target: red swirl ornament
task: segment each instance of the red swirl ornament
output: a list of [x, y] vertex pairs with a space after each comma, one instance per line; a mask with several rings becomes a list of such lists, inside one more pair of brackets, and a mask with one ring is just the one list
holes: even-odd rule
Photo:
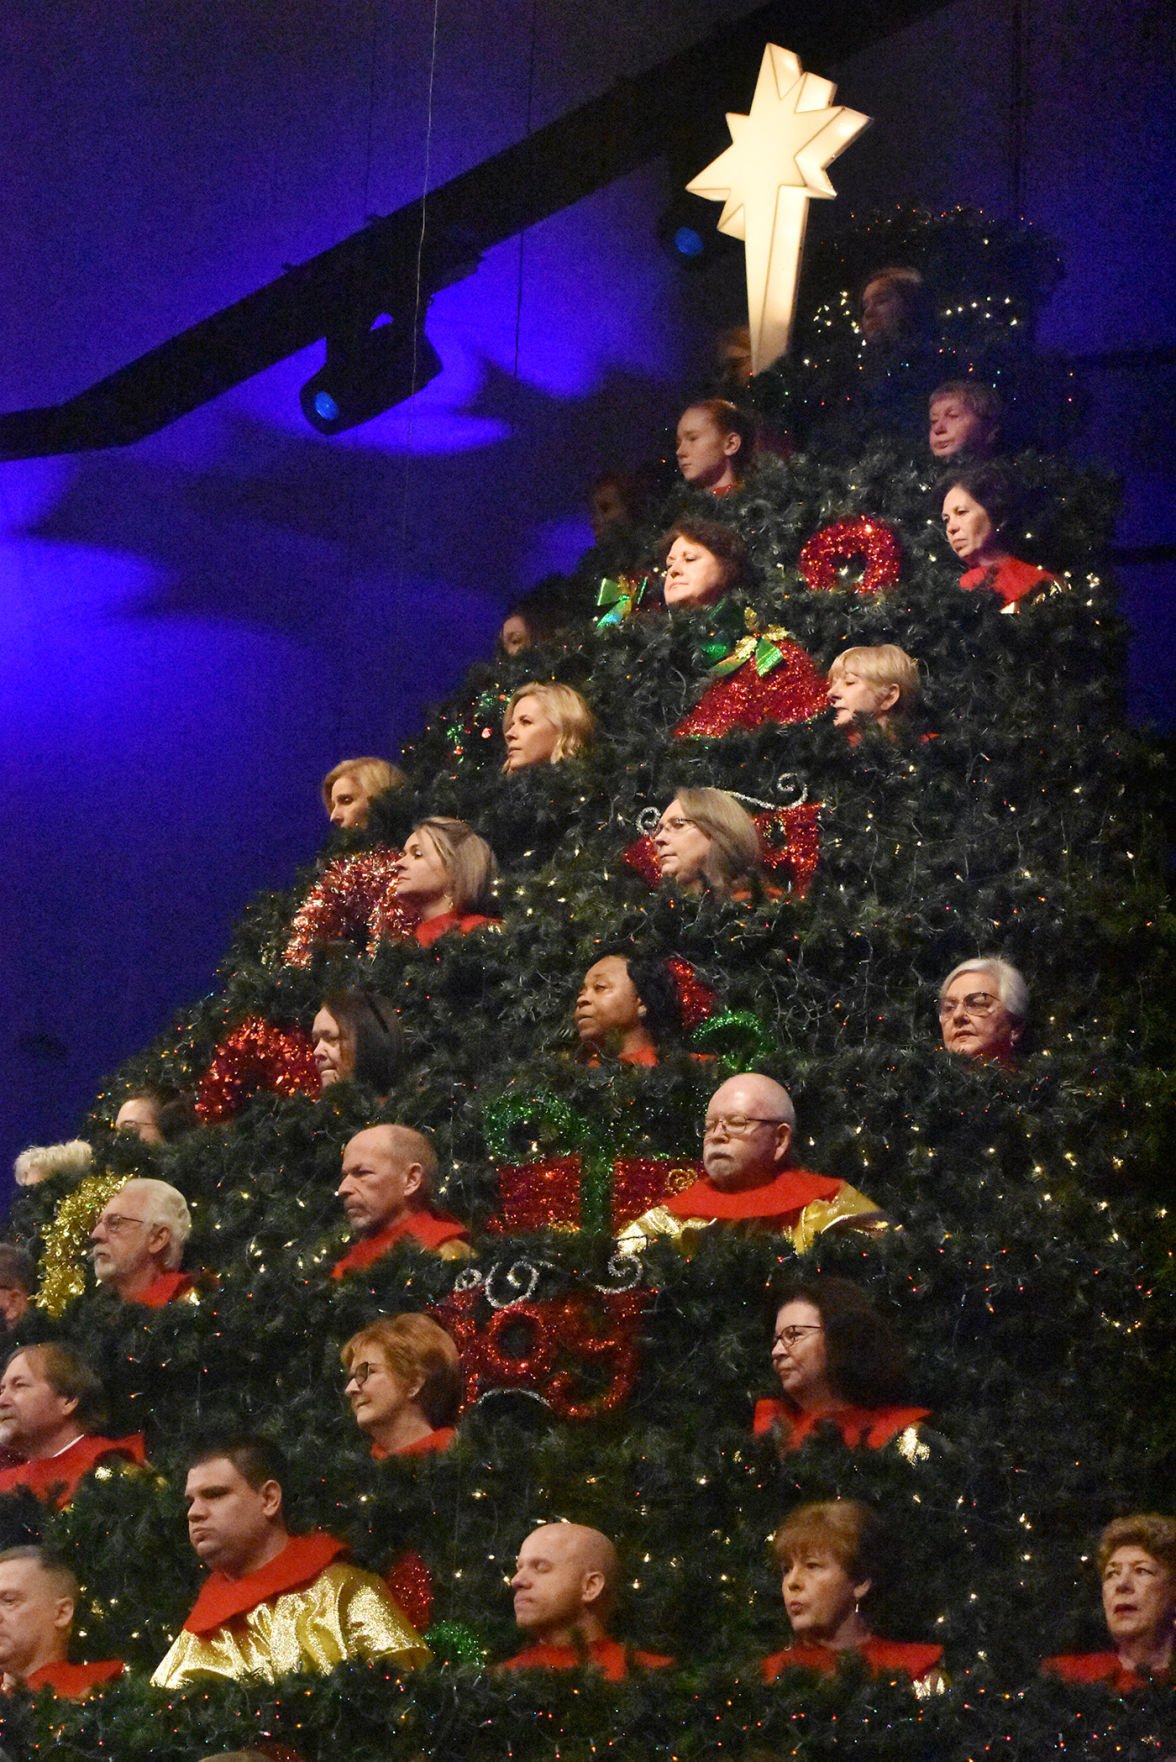
[[266, 1091], [288, 1096], [300, 1094], [318, 1096], [321, 1086], [310, 1037], [298, 1028], [281, 1028], [260, 1017], [250, 1017], [238, 1024], [220, 1045], [199, 1084], [195, 1106], [198, 1117], [207, 1124], [233, 1117], [254, 1094]]
[[284, 964], [308, 967], [315, 950], [333, 943], [345, 942], [362, 947], [365, 953], [373, 953], [380, 941], [410, 937], [415, 919], [399, 904], [393, 890], [399, 851], [383, 847], [334, 859], [326, 868], [295, 914], [283, 956]]
[[827, 684], [810, 656], [795, 642], [782, 637], [771, 646], [778, 658], [768, 670], [761, 671], [753, 654], [728, 676], [716, 678], [708, 685], [697, 705], [673, 730], [674, 738], [701, 737], [718, 738], [735, 728], [754, 730], [767, 723], [787, 725], [812, 719], [828, 708]]
[[871, 516], [859, 515], [843, 518], [822, 529], [807, 541], [799, 556], [798, 567], [810, 589], [822, 592], [844, 586], [838, 575], [839, 567], [860, 564], [863, 572], [853, 591], [861, 597], [897, 586], [901, 576], [902, 551], [897, 533], [887, 522]]

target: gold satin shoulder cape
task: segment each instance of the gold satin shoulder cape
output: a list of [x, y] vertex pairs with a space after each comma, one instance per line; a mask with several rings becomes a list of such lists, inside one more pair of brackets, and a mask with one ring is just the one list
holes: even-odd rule
[[766, 1230], [787, 1238], [800, 1255], [809, 1251], [824, 1231], [837, 1226], [874, 1230], [887, 1227], [889, 1221], [877, 1204], [846, 1182], [832, 1198], [810, 1200], [791, 1224], [782, 1224], [773, 1219], [734, 1219], [680, 1218], [663, 1206], [653, 1207], [625, 1226], [617, 1236], [618, 1246], [627, 1253], [636, 1254], [657, 1238], [673, 1239], [687, 1254], [697, 1245], [703, 1231], [717, 1227]]
[[251, 1676], [271, 1681], [291, 1673], [327, 1672], [346, 1660], [387, 1658], [406, 1669], [430, 1662], [431, 1653], [378, 1577], [349, 1564], [337, 1562], [325, 1568], [311, 1584], [262, 1601], [250, 1611], [202, 1637], [183, 1629], [150, 1679], [157, 1688], [181, 1688], [208, 1677], [240, 1681]]

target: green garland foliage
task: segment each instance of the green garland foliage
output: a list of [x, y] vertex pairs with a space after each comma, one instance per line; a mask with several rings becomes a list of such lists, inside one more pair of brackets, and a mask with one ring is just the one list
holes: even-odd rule
[[[0, 1500], [0, 1539], [45, 1533], [75, 1562], [88, 1594], [78, 1650], [127, 1658], [133, 1674], [86, 1704], [11, 1701], [4, 1740], [15, 1756], [169, 1762], [271, 1736], [306, 1757], [660, 1757], [937, 1758], [1151, 1755], [1171, 1692], [1120, 1699], [1039, 1677], [1042, 1654], [1100, 1645], [1091, 1541], [1112, 1514], [1170, 1504], [1176, 1441], [1157, 1392], [1173, 1369], [1171, 1232], [1162, 1190], [1172, 956], [1152, 753], [1123, 727], [1121, 629], [1104, 565], [1114, 488], [1043, 454], [1020, 461], [1042, 523], [1040, 560], [1067, 571], [1065, 591], [1009, 618], [986, 595], [959, 593], [925, 460], [873, 434], [844, 459], [769, 462], [716, 513], [739, 526], [754, 559], [750, 589], [714, 611], [644, 616], [599, 634], [589, 626], [596, 554], [574, 580], [585, 620], [560, 643], [475, 669], [410, 747], [411, 787], [380, 798], [367, 833], [336, 836], [323, 857], [400, 841], [424, 812], [456, 813], [489, 836], [501, 863], [502, 932], [353, 953], [323, 949], [306, 970], [281, 962], [291, 916], [319, 871], [256, 903], [235, 936], [219, 987], [99, 1096], [89, 1128], [103, 1169], [163, 1174], [188, 1196], [196, 1223], [188, 1261], [220, 1275], [198, 1305], [145, 1313], [90, 1290], [53, 1326], [34, 1314], [19, 1337], [65, 1336], [89, 1352], [109, 1382], [114, 1430], [145, 1430], [153, 1469], [94, 1476], [60, 1515], [24, 1497]], [[374, 1465], [340, 1400], [339, 1344], [372, 1315], [445, 1304], [471, 1272], [405, 1247], [343, 1283], [326, 1276], [345, 1238], [336, 1193], [342, 1144], [371, 1119], [405, 1120], [436, 1136], [445, 1204], [474, 1223], [484, 1301], [524, 1291], [538, 1302], [623, 1284], [603, 1230], [551, 1230], [520, 1240], [483, 1233], [499, 1202], [496, 1163], [577, 1154], [605, 1187], [614, 1156], [697, 1157], [704, 1102], [728, 1065], [674, 1053], [650, 1071], [579, 1063], [570, 1014], [581, 975], [602, 945], [619, 939], [690, 960], [728, 1012], [747, 1012], [771, 1037], [765, 1068], [789, 1085], [798, 1108], [797, 1160], [863, 1188], [903, 1226], [882, 1238], [824, 1237], [808, 1264], [855, 1279], [900, 1326], [932, 1421], [920, 1455], [848, 1451], [823, 1435], [787, 1458], [750, 1432], [754, 1400], [773, 1391], [768, 1352], [775, 1297], [797, 1260], [780, 1242], [713, 1231], [690, 1259], [661, 1244], [643, 1258], [638, 1380], [627, 1403], [590, 1421], [565, 1421], [525, 1392], [490, 1394], [464, 1416], [457, 1445], [446, 1456]], [[188, 1445], [211, 1424], [266, 1428], [290, 1451], [292, 1516], [344, 1535], [360, 1561], [382, 1570], [410, 1547], [423, 1553], [435, 1581], [440, 1663], [409, 1678], [356, 1665], [321, 1679], [160, 1695], [145, 1680], [184, 1617], [199, 1575], [184, 1541], [180, 1493]], [[865, 1497], [885, 1515], [897, 1568], [876, 1615], [879, 1632], [943, 1642], [954, 1688], [931, 1702], [861, 1675], [760, 1684], [754, 1661], [786, 1640], [765, 1537], [798, 1500]], [[324, 1101], [268, 1096], [156, 1153], [108, 1130], [119, 1092], [148, 1077], [195, 1081], [227, 1028], [247, 1014], [306, 1025], [327, 986], [370, 983], [399, 1005], [410, 1055], [404, 1081], [386, 1098], [341, 1083]], [[848, 741], [825, 721], [680, 741], [672, 733], [746, 623], [786, 629], [823, 667], [847, 645], [894, 640], [920, 659], [927, 680], [923, 724], [909, 739]], [[564, 1515], [614, 1535], [626, 1566], [617, 1632], [678, 1659], [677, 1669], [609, 1688], [590, 1673], [514, 1678], [484, 1667], [517, 1645], [505, 1583], [520, 1540], [536, 1522]], [[622, 862], [643, 810], [661, 809], [680, 785], [716, 784], [765, 803], [820, 802], [821, 856], [811, 890], [742, 905], [652, 891]], [[981, 951], [1011, 957], [1033, 987], [1032, 1041], [1016, 1072], [951, 1059], [937, 1042], [934, 989], [955, 961]], [[500, 707], [518, 683], [563, 678], [589, 696], [601, 729], [595, 751], [563, 766], [504, 776]], [[1048, 248], [969, 218], [895, 224], [855, 246], [864, 266], [921, 248], [930, 278], [960, 244], [991, 252], [1019, 312], [1052, 275]], [[796, 568], [801, 545], [825, 524], [857, 512], [891, 521], [903, 543], [902, 581], [886, 596], [810, 591]], [[19, 1200], [14, 1231], [37, 1247], [63, 1194], [60, 1180]], [[852, 266], [846, 255], [813, 264], [833, 288]]]

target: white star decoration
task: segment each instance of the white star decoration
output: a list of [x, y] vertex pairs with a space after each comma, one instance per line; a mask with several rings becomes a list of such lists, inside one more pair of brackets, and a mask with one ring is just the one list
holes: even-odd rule
[[687, 185], [689, 192], [725, 203], [717, 228], [744, 241], [753, 370], [758, 372], [787, 349], [791, 336], [800, 260], [810, 198], [830, 198], [836, 194], [824, 170], [872, 119], [845, 107], [829, 105], [837, 87], [823, 77], [803, 72], [796, 54], [769, 43], [765, 50], [749, 115], [726, 113], [733, 144]]

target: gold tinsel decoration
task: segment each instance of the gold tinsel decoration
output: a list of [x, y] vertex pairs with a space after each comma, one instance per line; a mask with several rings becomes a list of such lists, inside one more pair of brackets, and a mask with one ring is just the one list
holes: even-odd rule
[[87, 1176], [61, 1200], [45, 1236], [45, 1245], [40, 1264], [40, 1285], [34, 1300], [36, 1306], [55, 1318], [60, 1316], [69, 1304], [85, 1291], [85, 1270], [91, 1230], [98, 1215], [109, 1199], [126, 1184], [128, 1176], [107, 1173]]

